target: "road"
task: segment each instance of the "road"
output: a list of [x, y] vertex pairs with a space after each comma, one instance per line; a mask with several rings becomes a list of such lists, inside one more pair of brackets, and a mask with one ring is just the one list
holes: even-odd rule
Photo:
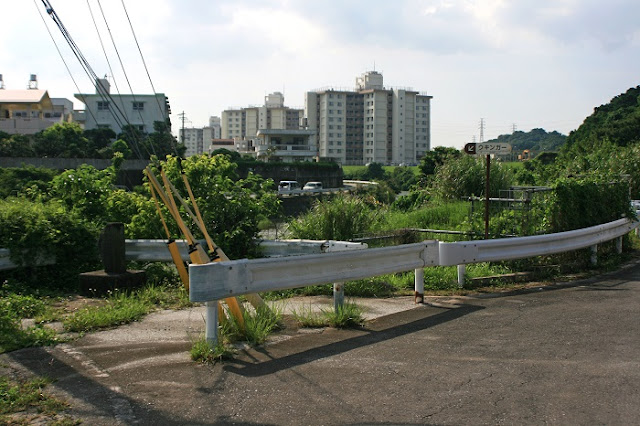
[[73, 408], [67, 413], [91, 425], [134, 424], [275, 424], [279, 425], [324, 424], [598, 424], [621, 425], [638, 424], [640, 417], [640, 263], [635, 262], [614, 273], [587, 280], [496, 296], [432, 299], [433, 304], [415, 307], [406, 299], [404, 310], [372, 319], [364, 330], [322, 330], [282, 336], [263, 348], [241, 352], [231, 361], [211, 366], [194, 364], [188, 357], [189, 344], [203, 330], [201, 311], [159, 312], [136, 324], [88, 335], [74, 342], [50, 348], [25, 349], [0, 356], [0, 363], [24, 371], [56, 378], [55, 392], [68, 400]]

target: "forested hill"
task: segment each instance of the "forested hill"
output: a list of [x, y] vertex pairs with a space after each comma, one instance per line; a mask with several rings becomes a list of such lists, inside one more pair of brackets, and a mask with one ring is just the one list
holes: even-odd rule
[[547, 151], [557, 151], [565, 142], [568, 137], [556, 131], [548, 133], [543, 129], [537, 128], [527, 132], [517, 131], [511, 134], [505, 135], [501, 135], [496, 139], [486, 142], [507, 143], [511, 145], [513, 151], [522, 151], [526, 149], [536, 152]]
[[607, 104], [595, 108], [593, 114], [586, 118], [581, 126], [569, 134], [566, 148], [572, 148], [580, 150], [588, 149], [595, 144], [606, 141], [621, 146], [627, 146], [640, 142], [640, 86], [636, 86], [615, 97]]

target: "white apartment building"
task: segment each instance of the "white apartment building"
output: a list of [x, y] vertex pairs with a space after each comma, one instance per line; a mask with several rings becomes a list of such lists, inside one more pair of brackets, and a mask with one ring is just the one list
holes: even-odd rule
[[181, 128], [180, 131], [180, 142], [186, 147], [185, 158], [193, 155], [202, 154], [204, 149], [204, 128]]
[[220, 140], [221, 131], [220, 118], [212, 115], [209, 120], [209, 126], [201, 128], [182, 128], [179, 132], [179, 140], [187, 148], [185, 152], [185, 157], [202, 154], [206, 152], [210, 152], [213, 141]]
[[106, 78], [96, 80], [96, 94], [77, 94], [73, 96], [85, 105], [85, 110], [75, 111], [74, 120], [79, 122], [86, 130], [98, 128], [110, 128], [118, 134], [122, 132], [122, 127], [127, 124], [134, 125], [140, 132], [149, 133], [154, 132], [154, 122], [158, 121], [165, 122], [171, 113], [168, 99], [163, 93], [153, 94], [110, 94], [110, 83]]
[[278, 129], [297, 130], [300, 126], [300, 121], [304, 114], [304, 110], [291, 108], [284, 105], [284, 95], [279, 92], [275, 92], [266, 96], [264, 105], [260, 106], [250, 106], [242, 108], [231, 108], [222, 112], [221, 123], [221, 139], [251, 139], [256, 137], [259, 130]]
[[430, 148], [430, 101], [433, 97], [407, 88], [384, 88], [382, 74], [371, 70], [356, 78], [356, 88], [352, 90], [322, 89], [306, 93], [305, 111], [306, 123], [309, 129], [315, 129], [320, 158], [331, 158], [345, 165], [360, 165], [374, 162], [388, 165], [417, 164], [419, 160]]

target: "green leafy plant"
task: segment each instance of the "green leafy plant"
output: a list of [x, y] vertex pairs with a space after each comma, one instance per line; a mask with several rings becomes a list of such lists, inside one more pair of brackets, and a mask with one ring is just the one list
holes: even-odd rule
[[327, 309], [322, 311], [327, 320], [328, 324], [332, 327], [339, 328], [358, 327], [362, 325], [365, 321], [362, 308], [354, 303], [346, 302], [344, 304], [336, 309]]
[[220, 340], [215, 346], [209, 343], [203, 335], [199, 339], [193, 342], [190, 351], [191, 360], [202, 363], [209, 363], [209, 364], [232, 358], [234, 353], [233, 349]]

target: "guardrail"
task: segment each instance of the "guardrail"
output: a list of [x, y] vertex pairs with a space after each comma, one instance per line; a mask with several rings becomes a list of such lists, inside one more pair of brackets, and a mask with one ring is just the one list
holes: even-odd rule
[[[269, 257], [295, 256], [309, 254], [318, 254], [346, 250], [362, 249], [368, 247], [366, 243], [329, 240], [318, 240], [291, 239], [287, 240], [263, 240], [258, 243], [263, 255]], [[147, 262], [173, 262], [167, 247], [167, 240], [161, 239], [126, 239], [125, 244], [125, 255], [127, 260]], [[0, 270], [7, 270], [19, 267], [11, 261], [9, 249], [0, 248]], [[186, 240], [176, 240], [182, 260], [189, 261], [188, 246]], [[50, 259], [46, 262], [39, 262], [38, 265], [55, 264], [54, 259]], [[206, 245], [205, 241], [201, 240], [199, 244]]]
[[206, 302], [206, 339], [214, 343], [217, 337], [218, 300], [231, 296], [299, 287], [311, 285], [365, 278], [414, 269], [416, 301], [420, 300], [424, 292], [424, 267], [458, 265], [458, 283], [464, 285], [464, 265], [471, 263], [517, 259], [577, 250], [588, 247], [592, 247], [592, 261], [596, 262], [597, 244], [616, 239], [618, 253], [622, 250], [622, 236], [639, 226], [640, 222], [624, 219], [605, 224], [578, 230], [538, 236], [451, 243], [435, 241], [336, 254], [312, 255], [269, 259], [239, 260], [189, 266], [190, 288], [190, 300], [196, 302]]

